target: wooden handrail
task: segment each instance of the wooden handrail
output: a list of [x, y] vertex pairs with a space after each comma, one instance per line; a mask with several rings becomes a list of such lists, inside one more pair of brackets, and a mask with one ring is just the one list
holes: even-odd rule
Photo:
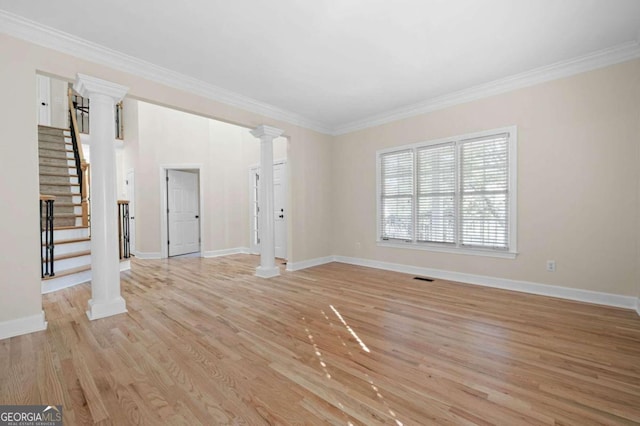
[[127, 204], [129, 204], [130, 201], [128, 200], [117, 200], [118, 205]]
[[72, 99], [73, 93], [72, 89], [70, 87], [68, 90], [68, 100], [69, 110], [73, 124], [73, 128], [75, 131], [76, 137], [78, 141], [78, 150], [81, 161], [85, 162], [82, 148], [82, 144], [80, 142], [80, 135], [77, 122], [75, 110]]
[[40, 194], [39, 197], [40, 201], [48, 201], [50, 200], [55, 201], [56, 197], [51, 195], [46, 195]]
[[72, 99], [73, 93], [71, 87], [68, 90], [68, 102], [70, 118], [72, 122], [72, 131], [74, 131], [77, 144], [78, 155], [79, 155], [82, 172], [81, 193], [82, 221], [82, 226], [89, 227], [89, 184], [90, 186], [89, 178], [90, 170], [88, 162], [85, 160], [79, 131], [76, 117], [76, 113]]

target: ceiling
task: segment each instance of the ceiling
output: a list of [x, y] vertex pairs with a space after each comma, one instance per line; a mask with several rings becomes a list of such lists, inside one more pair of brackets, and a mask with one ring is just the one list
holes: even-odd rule
[[640, 33], [640, 1], [636, 0], [339, 0], [270, 0], [192, 0], [181, 2], [173, 0], [111, 0], [107, 2], [79, 0], [0, 0], [0, 9], [97, 44], [199, 80], [207, 84], [300, 116], [327, 129], [340, 129], [369, 118], [407, 109], [429, 100], [627, 43], [637, 43]]

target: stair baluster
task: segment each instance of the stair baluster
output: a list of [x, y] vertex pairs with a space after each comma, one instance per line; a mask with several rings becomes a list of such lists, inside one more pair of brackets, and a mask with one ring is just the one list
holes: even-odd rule
[[51, 277], [55, 276], [54, 267], [54, 248], [53, 227], [54, 205], [55, 197], [52, 196], [40, 195], [40, 223], [41, 245], [40, 249], [41, 253], [41, 278], [47, 276]]
[[119, 256], [121, 260], [130, 258], [130, 233], [129, 210], [129, 200], [118, 200], [119, 220], [118, 226], [119, 236]]

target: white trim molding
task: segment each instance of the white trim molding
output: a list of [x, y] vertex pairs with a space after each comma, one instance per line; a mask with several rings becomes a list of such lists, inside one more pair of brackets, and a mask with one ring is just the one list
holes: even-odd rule
[[202, 258], [213, 258], [231, 255], [238, 254], [249, 254], [249, 248], [245, 247], [237, 247], [235, 248], [223, 249], [210, 251], [206, 251], [202, 252]]
[[640, 42], [632, 41], [567, 60], [562, 61], [508, 77], [439, 96], [421, 102], [378, 114], [362, 119], [340, 125], [334, 129], [332, 135], [341, 135], [420, 115], [438, 110], [519, 89], [597, 69], [635, 59], [640, 58]]
[[134, 255], [137, 259], [146, 260], [154, 260], [161, 259], [163, 255], [159, 252], [147, 252], [135, 251], [137, 252], [133, 253]]
[[9, 12], [0, 10], [0, 32], [42, 46], [93, 62], [219, 102], [268, 117], [329, 135], [340, 135], [441, 109], [522, 88], [635, 59], [640, 57], [640, 43], [632, 41], [515, 75], [458, 91], [431, 98], [419, 103], [384, 112], [358, 120], [333, 126], [222, 88], [80, 38]]
[[305, 269], [330, 263], [335, 261], [335, 256], [327, 256], [325, 257], [317, 258], [295, 262], [288, 262], [287, 264], [286, 271], [291, 272], [297, 271]]
[[130, 259], [125, 259], [127, 260], [121, 260], [120, 263], [120, 272], [131, 270], [131, 264]]
[[639, 296], [636, 301], [636, 311], [639, 316], [640, 316], [640, 296]]
[[228, 90], [128, 55], [50, 27], [41, 24], [9, 12], [0, 10], [0, 31], [14, 37], [122, 71], [159, 83], [248, 111], [327, 134], [331, 134], [331, 128], [320, 122]]
[[98, 302], [91, 299], [88, 302], [88, 309], [86, 312], [87, 316], [91, 321], [129, 312], [126, 310], [126, 301], [120, 296], [107, 300]]
[[41, 313], [8, 321], [0, 322], [0, 340], [39, 331], [46, 330], [47, 326], [47, 322], [45, 318], [44, 310]]
[[493, 277], [420, 267], [342, 256], [333, 256], [336, 262], [392, 271], [458, 282], [533, 294], [596, 304], [631, 309], [636, 308], [636, 297], [626, 296], [566, 287]]

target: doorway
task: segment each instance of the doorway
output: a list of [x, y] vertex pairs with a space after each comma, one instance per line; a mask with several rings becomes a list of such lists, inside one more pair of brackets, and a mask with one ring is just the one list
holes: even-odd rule
[[[274, 192], [274, 208], [275, 258], [287, 259], [287, 220], [288, 212], [286, 207], [287, 203], [287, 165], [285, 160], [274, 162], [273, 188]], [[249, 175], [250, 209], [250, 233], [251, 237], [250, 246], [250, 250], [252, 254], [260, 254], [260, 236], [259, 219], [260, 209], [259, 202], [260, 186], [259, 182], [260, 174], [260, 167], [251, 167]]]
[[164, 168], [165, 195], [164, 199], [166, 208], [164, 218], [164, 230], [166, 234], [166, 245], [163, 251], [163, 257], [169, 257], [195, 253], [199, 253], [201, 249], [200, 184], [200, 169], [180, 169]]

